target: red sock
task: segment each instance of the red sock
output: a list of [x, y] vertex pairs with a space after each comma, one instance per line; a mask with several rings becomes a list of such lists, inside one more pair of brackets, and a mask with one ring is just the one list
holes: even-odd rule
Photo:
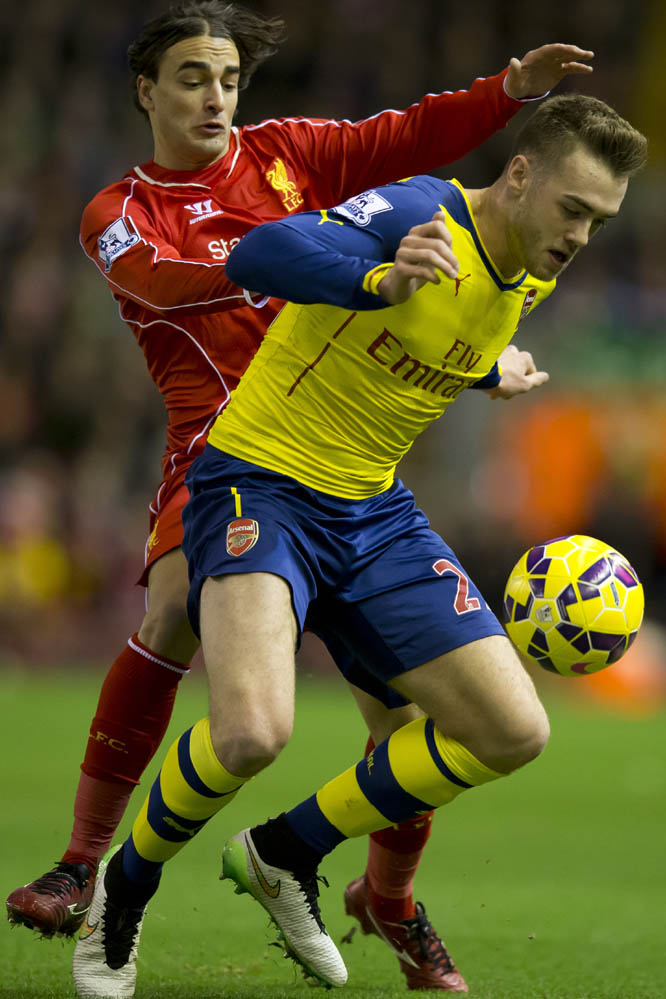
[[[412, 893], [413, 880], [426, 844], [431, 832], [431, 825], [434, 812], [432, 811], [394, 826], [372, 833], [369, 837], [369, 852], [366, 873], [370, 905], [377, 916], [387, 921], [398, 922], [414, 916], [415, 908]], [[374, 747], [374, 742], [370, 738], [366, 747], [366, 756]]]
[[85, 863], [94, 871], [100, 856], [106, 852], [126, 808], [130, 796], [164, 736], [172, 713], [177, 686], [182, 676], [189, 671], [188, 667], [154, 654], [140, 642], [135, 634], [113, 664], [103, 684], [89, 737], [74, 805], [74, 824], [71, 839], [63, 860], [72, 863]]
[[69, 846], [62, 858], [66, 862], [78, 864], [85, 863], [91, 871], [95, 872], [99, 858], [105, 853], [122, 818], [135, 785], [118, 781], [104, 781], [89, 776], [83, 771], [80, 776], [74, 804], [74, 825]]

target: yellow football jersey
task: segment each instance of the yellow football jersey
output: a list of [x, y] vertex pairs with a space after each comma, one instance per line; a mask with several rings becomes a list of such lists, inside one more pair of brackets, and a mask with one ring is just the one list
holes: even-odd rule
[[[378, 189], [327, 212], [302, 214], [289, 219], [289, 229], [326, 241], [325, 253], [362, 258], [362, 272], [393, 257], [399, 236], [440, 209], [444, 210], [460, 267], [458, 279], [426, 284], [402, 305], [353, 311], [329, 304], [288, 304], [278, 315], [225, 410], [212, 427], [208, 442], [227, 453], [294, 478], [312, 488], [340, 497], [358, 499], [374, 496], [392, 486], [396, 466], [419, 434], [449, 406], [462, 391], [487, 374], [512, 338], [520, 320], [553, 290], [555, 282], [542, 282], [523, 272], [507, 283], [496, 270], [478, 233], [466, 195], [459, 182], [420, 177]], [[288, 267], [284, 257], [270, 261], [279, 289], [280, 267]], [[363, 227], [363, 247], [355, 246], [355, 233]], [[326, 295], [325, 287], [308, 289], [309, 296]], [[368, 245], [378, 246], [374, 259], [367, 251]], [[267, 290], [249, 280], [247, 286], [262, 291]]]

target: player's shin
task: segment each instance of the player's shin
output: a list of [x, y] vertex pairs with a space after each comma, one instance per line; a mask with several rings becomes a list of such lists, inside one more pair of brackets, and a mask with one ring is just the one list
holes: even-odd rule
[[217, 759], [212, 746], [208, 719], [204, 718], [182, 735], [170, 749], [160, 772], [126, 842], [101, 862], [87, 922], [83, 928], [75, 949], [73, 964], [74, 980], [80, 997], [113, 997], [129, 999], [134, 995], [138, 947], [147, 904], [158, 887], [163, 863], [181, 849], [217, 811], [230, 801], [245, 781], [229, 773]]
[[107, 850], [128, 803], [130, 795], [158, 747], [168, 726], [179, 681], [189, 670], [188, 666], [157, 655], [143, 645], [135, 633], [113, 664], [104, 682], [92, 723], [74, 806], [74, 824], [70, 841], [62, 860], [71, 864], [85, 863], [94, 874], [98, 860]]
[[[415, 817], [370, 834], [368, 846], [368, 857], [365, 875], [366, 888], [369, 902], [374, 913], [380, 918], [398, 922], [414, 916], [413, 882], [427, 842], [431, 834], [433, 811]], [[375, 748], [375, 744], [370, 737], [366, 746], [366, 757]]]
[[[423, 718], [412, 722], [400, 729], [356, 765], [329, 782], [315, 794], [286, 813], [280, 825], [294, 831], [292, 847], [305, 843], [310, 856], [321, 858], [345, 839], [361, 836], [428, 812], [451, 801], [464, 790], [489, 782], [504, 775], [488, 767], [461, 744], [438, 731], [431, 720]], [[287, 867], [284, 844], [281, 857], [271, 850], [271, 822], [252, 831], [255, 841], [265, 844], [261, 854], [270, 864]]]
[[190, 841], [212, 816], [228, 804], [248, 779], [229, 773], [217, 758], [212, 746], [208, 717], [199, 721], [173, 744], [125, 843], [122, 852], [122, 866], [125, 876], [135, 884], [152, 882], [156, 885], [163, 863], [172, 857]]
[[[414, 901], [412, 892], [414, 878], [432, 828], [433, 811], [429, 811], [370, 834], [368, 858], [365, 874], [349, 883], [344, 892], [345, 912], [356, 921], [348, 937], [359, 927], [363, 935], [373, 935], [382, 941], [398, 960], [400, 969], [410, 990], [432, 989], [454, 993], [468, 993], [468, 987], [447, 949], [446, 945], [429, 920], [423, 903]], [[366, 747], [366, 757], [376, 747], [370, 738]]]

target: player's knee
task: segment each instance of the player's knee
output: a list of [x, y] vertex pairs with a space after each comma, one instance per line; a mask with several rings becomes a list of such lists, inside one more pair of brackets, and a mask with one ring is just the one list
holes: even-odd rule
[[271, 764], [277, 757], [290, 739], [292, 728], [290, 724], [278, 720], [256, 724], [249, 723], [239, 726], [217, 725], [211, 719], [211, 739], [215, 753], [229, 772], [242, 777], [254, 776]]
[[520, 718], [514, 718], [504, 731], [500, 744], [497, 748], [494, 763], [494, 768], [503, 773], [510, 773], [537, 758], [546, 746], [550, 733], [548, 718], [545, 711], [538, 702], [529, 713]]
[[540, 717], [532, 719], [532, 722], [523, 734], [516, 753], [518, 762], [516, 766], [521, 766], [534, 760], [542, 753], [549, 739], [550, 729], [546, 715], [544, 711]]

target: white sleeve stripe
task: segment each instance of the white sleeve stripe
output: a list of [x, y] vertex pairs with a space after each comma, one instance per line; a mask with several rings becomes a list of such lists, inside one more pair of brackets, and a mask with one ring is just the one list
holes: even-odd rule
[[162, 305], [143, 298], [125, 288], [121, 285], [111, 280], [107, 277], [108, 284], [112, 286], [125, 295], [142, 304], [159, 311], [172, 311], [186, 309], [194, 307], [211, 305], [232, 300], [245, 298], [242, 294], [223, 296], [200, 301], [195, 301], [184, 303], [177, 305]]
[[[257, 124], [244, 126], [244, 131], [250, 131], [262, 128], [266, 125], [271, 124], [283, 125], [288, 123], [303, 124], [309, 124], [315, 127], [330, 125], [340, 127], [344, 124], [352, 125], [359, 125], [377, 118], [383, 115], [388, 114], [403, 116], [412, 108], [417, 106], [426, 97], [435, 97], [469, 92], [462, 89], [458, 91], [445, 91], [438, 93], [427, 93], [417, 101], [408, 106], [405, 110], [385, 109], [366, 118], [353, 122], [348, 119], [315, 121], [308, 118], [291, 118], [281, 119], [271, 118]], [[479, 77], [473, 82], [482, 81], [488, 78]]]
[[133, 197], [133, 192], [136, 181], [132, 179], [129, 192], [123, 203], [123, 205], [121, 213], [121, 217], [125, 217], [126, 214], [128, 201]]
[[128, 214], [123, 217], [130, 222], [135, 232], [140, 238], [140, 242], [152, 247], [154, 251], [153, 259], [153, 263], [160, 261], [168, 261], [176, 264], [217, 269], [226, 267], [225, 263], [221, 262], [208, 263], [200, 260], [190, 260], [178, 257], [174, 258], [166, 256], [160, 256], [159, 248], [150, 240], [142, 236], [139, 228], [134, 221], [132, 216]]
[[209, 428], [226, 406], [229, 399], [229, 392], [226, 398], [220, 405], [215, 413], [212, 415], [210, 419], [198, 434], [193, 437], [187, 449], [187, 454], [189, 454], [194, 446], [201, 437], [207, 434]]
[[[195, 302], [187, 302], [176, 305], [161, 305], [143, 298], [114, 281], [104, 273], [107, 283], [123, 294], [138, 302], [152, 309], [165, 312], [215, 304], [221, 302], [245, 298], [240, 288], [239, 293]], [[209, 264], [202, 262], [189, 261], [158, 256], [158, 247], [142, 238], [138, 241], [147, 246], [152, 246], [155, 251], [153, 261], [161, 260], [177, 264], [187, 264], [194, 266], [213, 268], [225, 267], [223, 263]], [[88, 253], [81, 237], [79, 241], [86, 256], [101, 270], [98, 261]], [[134, 226], [130, 216], [128, 217]]]
[[162, 324], [170, 327], [184, 334], [193, 344], [216, 374], [224, 389], [225, 393], [225, 397], [222, 404], [222, 408], [226, 403], [230, 396], [230, 392], [223, 375], [216, 366], [209, 355], [198, 341], [188, 330], [183, 327], [164, 319], [159, 318], [146, 323], [142, 323], [135, 319], [126, 318], [123, 314], [122, 309], [120, 305], [119, 310], [120, 317], [128, 326], [135, 326], [143, 330], [147, 329], [153, 326]]

